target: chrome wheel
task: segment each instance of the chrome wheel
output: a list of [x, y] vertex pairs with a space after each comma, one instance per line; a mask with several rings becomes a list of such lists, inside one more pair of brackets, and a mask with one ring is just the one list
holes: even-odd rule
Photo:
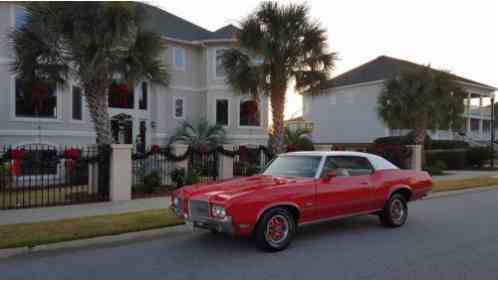
[[279, 214], [270, 218], [266, 226], [265, 237], [266, 241], [273, 246], [276, 246], [283, 242], [287, 239], [289, 232], [290, 227], [289, 226], [289, 220], [284, 216]]
[[390, 214], [391, 218], [395, 224], [401, 224], [404, 218], [405, 212], [405, 206], [403, 202], [399, 199], [396, 199], [392, 201], [390, 210]]

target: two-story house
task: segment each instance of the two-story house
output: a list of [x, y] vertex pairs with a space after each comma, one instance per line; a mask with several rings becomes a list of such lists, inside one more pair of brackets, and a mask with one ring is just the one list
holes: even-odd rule
[[[204, 117], [212, 124], [225, 126], [229, 142], [240, 144], [266, 144], [268, 136], [266, 132], [268, 124], [268, 100], [263, 97], [258, 101], [233, 92], [225, 82], [225, 74], [221, 61], [223, 51], [233, 45], [237, 28], [229, 25], [212, 32], [158, 8], [144, 4], [146, 12], [146, 26], [159, 33], [167, 43], [167, 49], [162, 55], [162, 60], [168, 65], [171, 77], [169, 86], [165, 87], [146, 81], [141, 82], [126, 96], [109, 96], [109, 110], [112, 120], [113, 135], [116, 139], [126, 143], [164, 144], [183, 120], [195, 123]], [[23, 92], [21, 85], [9, 68], [12, 57], [6, 36], [14, 28], [21, 26], [25, 19], [25, 10], [12, 1], [11, 3], [0, 3], [0, 31], [2, 38], [0, 48], [0, 136], [0, 144], [18, 145], [32, 143], [61, 144], [91, 144], [95, 142], [95, 133], [80, 87], [69, 80], [64, 87], [50, 87], [41, 100], [39, 94], [35, 100], [32, 93]]]
[[[400, 71], [412, 69], [419, 66], [415, 63], [386, 56], [381, 56], [373, 60], [344, 73], [328, 81], [324, 85], [323, 95], [305, 96], [303, 102], [304, 119], [313, 124], [312, 138], [315, 143], [370, 143], [380, 137], [402, 135], [406, 134], [409, 130], [391, 130], [382, 122], [377, 113], [377, 100], [382, 91], [385, 80], [396, 76]], [[457, 132], [442, 129], [428, 132], [433, 139], [464, 139], [470, 142], [479, 143], [489, 143], [492, 128], [491, 103], [497, 88], [459, 76], [453, 75], [455, 79], [467, 93], [467, 97], [464, 101], [466, 105], [464, 116], [466, 123], [464, 130]]]

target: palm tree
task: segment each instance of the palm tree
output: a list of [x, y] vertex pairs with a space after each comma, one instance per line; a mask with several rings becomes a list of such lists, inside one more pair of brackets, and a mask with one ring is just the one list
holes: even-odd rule
[[172, 144], [176, 142], [180, 142], [188, 145], [193, 148], [198, 150], [204, 148], [213, 148], [219, 145], [224, 143], [226, 139], [226, 131], [222, 126], [218, 125], [210, 125], [206, 119], [201, 119], [196, 126], [186, 121], [182, 122], [180, 126], [177, 129], [174, 135], [169, 139], [169, 144]]
[[313, 144], [310, 138], [311, 129], [307, 128], [300, 128], [293, 130], [286, 125], [284, 132], [284, 143], [286, 146], [288, 151], [303, 150], [313, 150]]
[[107, 90], [115, 80], [132, 87], [141, 80], [148, 80], [166, 85], [168, 81], [168, 72], [158, 56], [166, 49], [164, 43], [158, 34], [144, 29], [144, 5], [131, 2], [87, 2], [83, 3], [73, 2], [29, 2], [25, 4], [26, 16], [26, 25], [13, 31], [10, 35], [15, 57], [12, 69], [26, 85], [34, 85], [48, 82], [62, 85], [71, 78], [82, 87], [95, 128], [98, 144], [112, 144], [110, 120], [107, 108]]
[[256, 11], [241, 23], [241, 29], [237, 37], [237, 43], [235, 47], [226, 51], [223, 56], [223, 62], [227, 75], [227, 81], [235, 91], [257, 97], [262, 94], [270, 97], [273, 125], [273, 131], [271, 135], [271, 141], [274, 151], [278, 153], [284, 151], [283, 139], [284, 133], [284, 116], [285, 96], [290, 83], [295, 81], [295, 90], [300, 93], [307, 94], [314, 94], [319, 92], [321, 82], [327, 79], [336, 59], [335, 53], [327, 52], [327, 39], [326, 30], [322, 28], [318, 22], [310, 19], [308, 6], [301, 4], [295, 4], [283, 5], [276, 2], [263, 2]]
[[426, 135], [426, 130], [441, 129], [447, 129], [460, 130], [462, 123], [462, 115], [464, 111], [464, 101], [465, 93], [456, 81], [454, 76], [444, 71], [437, 71], [427, 66], [421, 66], [416, 69], [402, 72], [396, 77], [385, 81], [383, 90], [377, 101], [377, 106], [378, 113], [381, 118], [390, 128], [399, 129], [409, 129], [413, 130], [415, 144], [423, 145]]

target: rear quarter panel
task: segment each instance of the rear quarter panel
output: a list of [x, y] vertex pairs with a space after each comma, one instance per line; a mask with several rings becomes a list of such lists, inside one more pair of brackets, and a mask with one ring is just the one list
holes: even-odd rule
[[380, 171], [376, 171], [372, 176], [372, 181], [374, 185], [374, 208], [379, 209], [383, 207], [385, 203], [393, 193], [402, 188], [409, 189], [412, 193], [410, 201], [417, 200], [425, 196], [431, 190], [433, 183], [429, 174], [423, 171], [405, 170], [382, 170]]

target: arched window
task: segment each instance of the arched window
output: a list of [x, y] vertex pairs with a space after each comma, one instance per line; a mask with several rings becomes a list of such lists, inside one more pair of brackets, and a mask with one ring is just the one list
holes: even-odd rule
[[257, 101], [244, 99], [240, 102], [239, 115], [239, 122], [240, 126], [260, 126], [260, 114], [259, 105]]

